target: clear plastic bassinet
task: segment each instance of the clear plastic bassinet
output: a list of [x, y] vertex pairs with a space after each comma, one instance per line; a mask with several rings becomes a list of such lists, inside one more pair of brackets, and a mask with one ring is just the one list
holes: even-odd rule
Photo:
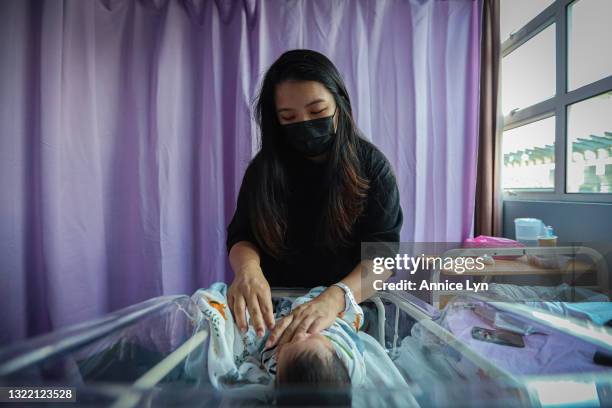
[[[246, 385], [220, 391], [211, 388], [207, 371], [207, 351], [210, 337], [208, 324], [195, 304], [188, 296], [166, 296], [152, 299], [110, 314], [102, 318], [57, 331], [0, 351], [0, 379], [2, 387], [51, 386], [74, 387], [78, 406], [146, 407], [161, 406], [269, 406], [279, 399], [279, 391]], [[612, 405], [612, 378], [609, 370], [586, 370], [531, 374], [512, 370], [454, 333], [448, 313], [440, 313], [430, 305], [408, 294], [380, 292], [363, 304], [365, 315], [364, 331], [384, 350], [384, 357], [368, 362], [384, 375], [384, 364], [394, 364], [401, 378], [373, 378], [366, 386], [349, 390], [321, 390], [305, 389], [283, 390], [282, 394], [294, 394], [299, 402], [300, 396], [316, 393], [344, 394], [350, 392], [353, 406], [543, 406], [556, 402], [571, 402], [594, 406]], [[546, 321], [546, 316], [520, 305], [506, 304], [503, 312], [531, 322], [535, 325], [599, 349], [612, 348], [611, 344], [605, 344], [607, 332], [591, 332], [585, 327], [554, 328], [555, 321]], [[273, 297], [296, 296], [305, 291], [276, 288]], [[463, 304], [478, 302], [489, 305], [484, 299], [463, 299]], [[563, 395], [563, 389], [572, 389], [571, 395]], [[452, 307], [459, 308], [462, 303], [458, 300]]]

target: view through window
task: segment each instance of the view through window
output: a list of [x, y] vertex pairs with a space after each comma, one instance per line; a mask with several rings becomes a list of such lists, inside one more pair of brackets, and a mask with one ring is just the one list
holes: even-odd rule
[[526, 194], [542, 199], [572, 199], [581, 195], [597, 199], [612, 191], [612, 0], [501, 0], [500, 21], [500, 33], [502, 44], [501, 79], [501, 108], [504, 118], [500, 144], [502, 151], [502, 186], [505, 192], [520, 196]]

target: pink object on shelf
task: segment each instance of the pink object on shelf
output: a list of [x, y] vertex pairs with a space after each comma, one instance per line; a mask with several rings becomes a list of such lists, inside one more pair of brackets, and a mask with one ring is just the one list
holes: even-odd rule
[[[474, 238], [469, 238], [464, 241], [464, 247], [469, 248], [520, 248], [525, 247], [525, 245], [517, 241], [511, 239], [499, 237], [487, 236], [481, 235]], [[519, 255], [515, 256], [494, 256], [493, 259], [514, 259], [518, 258], [523, 255]]]

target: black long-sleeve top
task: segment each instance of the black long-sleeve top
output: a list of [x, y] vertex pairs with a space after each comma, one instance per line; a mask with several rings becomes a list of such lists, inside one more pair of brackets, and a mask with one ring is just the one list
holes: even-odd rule
[[328, 286], [339, 281], [350, 273], [361, 260], [361, 242], [398, 242], [403, 219], [396, 180], [391, 166], [382, 152], [369, 142], [359, 138], [358, 151], [362, 176], [369, 180], [368, 195], [364, 211], [355, 224], [349, 240], [351, 245], [338, 248], [333, 251], [318, 242], [316, 235], [317, 226], [321, 223], [327, 188], [325, 181], [326, 162], [314, 162], [305, 158], [296, 157], [287, 162], [289, 179], [293, 187], [288, 206], [287, 244], [292, 250], [292, 255], [289, 259], [278, 260], [268, 254], [258, 246], [249, 219], [249, 204], [246, 192], [258, 181], [245, 175], [239, 194], [236, 211], [227, 229], [227, 249], [228, 253], [233, 245], [240, 241], [249, 241], [260, 249], [261, 268], [271, 287], [305, 287], [310, 288], [321, 285]]

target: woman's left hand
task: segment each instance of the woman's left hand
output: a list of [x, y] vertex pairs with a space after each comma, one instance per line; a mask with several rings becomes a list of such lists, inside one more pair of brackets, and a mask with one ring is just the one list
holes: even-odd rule
[[331, 326], [340, 312], [344, 310], [344, 292], [338, 286], [331, 286], [318, 296], [311, 301], [303, 304], [295, 308], [292, 312], [277, 323], [268, 340], [265, 347], [270, 347], [278, 343], [279, 345], [290, 342], [296, 336], [300, 333], [316, 333]]

